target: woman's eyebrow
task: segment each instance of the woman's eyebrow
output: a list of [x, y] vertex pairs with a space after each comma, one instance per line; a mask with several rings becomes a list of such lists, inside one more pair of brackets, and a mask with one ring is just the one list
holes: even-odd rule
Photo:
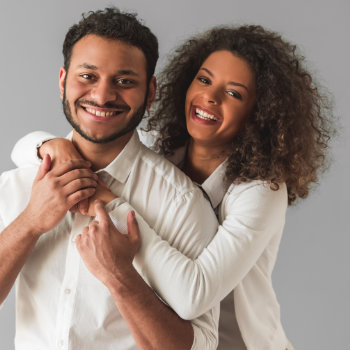
[[[237, 86], [238, 86], [242, 87], [248, 91], [249, 91], [248, 87], [243, 84], [238, 82], [231, 81], [227, 83], [230, 85]], [[200, 68], [200, 70], [204, 70], [209, 75], [212, 77], [214, 77], [214, 74], [208, 69], [204, 67]]]

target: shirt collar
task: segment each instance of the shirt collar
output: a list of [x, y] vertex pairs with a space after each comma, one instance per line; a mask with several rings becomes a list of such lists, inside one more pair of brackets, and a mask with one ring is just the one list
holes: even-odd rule
[[135, 160], [138, 156], [141, 145], [137, 132], [134, 132], [130, 139], [123, 149], [115, 159], [103, 169], [101, 169], [96, 173], [105, 172], [117, 180], [121, 183], [125, 183], [130, 173]]
[[[214, 210], [221, 202], [229, 186], [225, 178], [225, 174], [227, 165], [227, 159], [219, 165], [215, 170], [201, 185], [196, 184], [204, 190], [208, 197]], [[181, 169], [183, 168], [184, 158], [185, 158], [187, 146], [186, 145], [179, 148], [171, 155], [168, 158], [171, 162]]]
[[213, 209], [216, 209], [221, 202], [229, 186], [225, 178], [225, 174], [227, 165], [227, 159], [219, 165], [215, 170], [201, 185], [202, 189], [206, 192], [210, 200]]

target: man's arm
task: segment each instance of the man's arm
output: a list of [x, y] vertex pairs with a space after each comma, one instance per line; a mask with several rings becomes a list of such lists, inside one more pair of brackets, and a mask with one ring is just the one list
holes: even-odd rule
[[[96, 175], [87, 169], [87, 162], [81, 160], [68, 162], [50, 171], [51, 163], [50, 157], [46, 155], [39, 169], [36, 177], [33, 183], [31, 196], [28, 204], [24, 211], [0, 234], [0, 303], [2, 303], [7, 296], [17, 276], [35, 245], [41, 235], [57, 226], [66, 214], [69, 209], [81, 200], [90, 196], [95, 192], [96, 183]], [[11, 205], [11, 199], [8, 199], [8, 205]]]
[[[100, 201], [97, 201], [95, 205], [98, 221], [95, 221], [79, 235], [76, 242], [78, 250], [90, 272], [103, 283], [109, 290], [118, 308], [129, 327], [140, 349], [191, 349], [194, 338], [194, 332], [190, 321], [184, 321], [161, 301], [154, 292], [145, 282], [134, 268], [132, 264], [133, 258], [140, 243], [137, 234], [137, 222], [130, 212], [127, 219], [129, 235], [123, 235], [116, 229]], [[213, 343], [205, 348], [212, 349], [217, 348], [215, 335], [212, 339]], [[198, 347], [199, 350], [205, 347]]]

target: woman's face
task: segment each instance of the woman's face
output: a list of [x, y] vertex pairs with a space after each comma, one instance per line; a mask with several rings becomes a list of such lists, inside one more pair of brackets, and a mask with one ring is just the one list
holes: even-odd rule
[[220, 50], [212, 53], [203, 63], [187, 91], [185, 108], [187, 128], [193, 140], [207, 146], [215, 147], [224, 150], [229, 149], [233, 139], [242, 125], [253, 109], [255, 102], [255, 77], [253, 72], [248, 63], [243, 59], [226, 50]]

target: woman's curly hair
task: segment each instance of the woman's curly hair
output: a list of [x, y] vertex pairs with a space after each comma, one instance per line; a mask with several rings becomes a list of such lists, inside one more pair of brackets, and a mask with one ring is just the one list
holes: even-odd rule
[[158, 149], [165, 154], [171, 154], [177, 148], [186, 144], [190, 136], [187, 131], [185, 117], [185, 100], [187, 90], [205, 59], [213, 52], [219, 50], [228, 50], [249, 63], [255, 75], [256, 83], [256, 103], [253, 111], [238, 134], [232, 140], [232, 152], [229, 156], [226, 177], [228, 181], [238, 183], [251, 180], [260, 180], [269, 181], [271, 189], [278, 189], [278, 183], [285, 182], [288, 190], [288, 200], [290, 205], [297, 197], [304, 198], [308, 195], [311, 184], [317, 182], [319, 171], [326, 169], [326, 153], [332, 132], [331, 121], [332, 114], [329, 99], [321, 94], [310, 74], [303, 64], [304, 58], [297, 54], [296, 46], [285, 41], [276, 33], [266, 30], [260, 26], [249, 26], [235, 27], [216, 27], [199, 36], [190, 39], [177, 49], [169, 63], [159, 77], [159, 88], [156, 103], [156, 109], [149, 119], [147, 129], [159, 131], [160, 136], [156, 144]]

